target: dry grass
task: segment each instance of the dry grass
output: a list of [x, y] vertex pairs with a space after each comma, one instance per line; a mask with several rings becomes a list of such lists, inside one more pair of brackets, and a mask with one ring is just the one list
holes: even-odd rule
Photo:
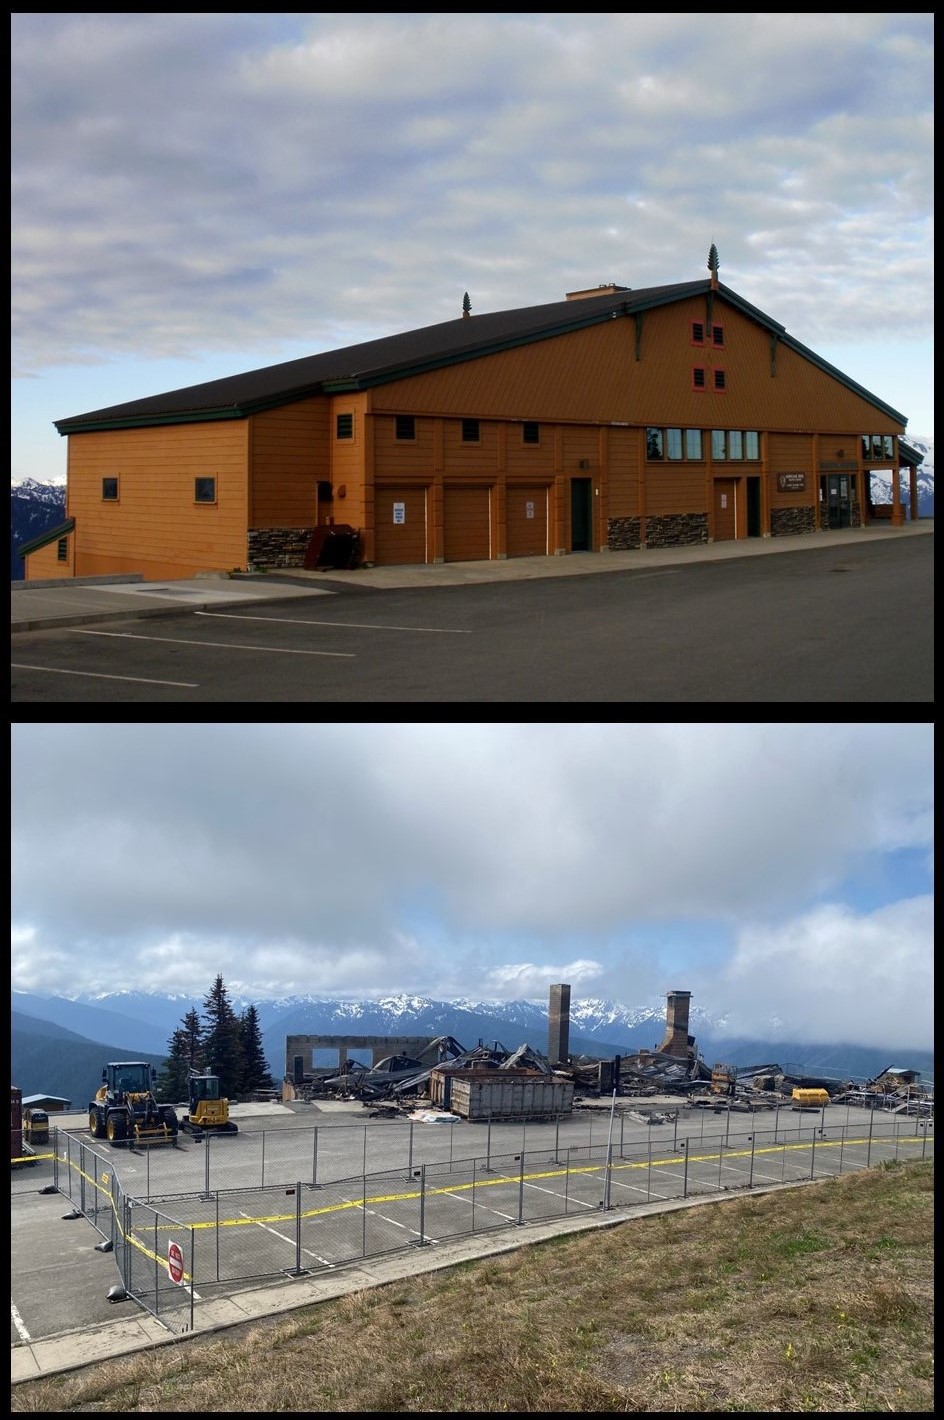
[[377, 1288], [272, 1319], [14, 1387], [13, 1411], [425, 1411], [429, 1412], [864, 1411], [921, 1412], [933, 1410], [933, 1166], [930, 1161], [888, 1166], [806, 1187], [629, 1221], [625, 1226], [552, 1240], [438, 1273]]

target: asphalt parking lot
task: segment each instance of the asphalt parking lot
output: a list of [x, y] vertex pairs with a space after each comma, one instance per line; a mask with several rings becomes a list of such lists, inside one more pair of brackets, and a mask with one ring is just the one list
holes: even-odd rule
[[328, 594], [251, 606], [180, 612], [157, 618], [20, 633], [13, 639], [12, 702], [404, 702], [791, 702], [933, 703], [933, 534], [823, 546], [782, 555], [696, 561], [595, 575], [367, 590], [352, 583], [320, 588]]
[[[293, 1113], [275, 1106], [261, 1116], [241, 1119], [239, 1136], [206, 1146], [182, 1138], [178, 1149], [102, 1150], [103, 1167], [115, 1170], [126, 1193], [150, 1202], [199, 1234], [201, 1263], [196, 1317], [207, 1324], [214, 1304], [227, 1306], [257, 1278], [259, 1313], [306, 1301], [305, 1294], [286, 1297], [278, 1279], [298, 1262], [328, 1289], [355, 1289], [384, 1277], [382, 1253], [400, 1275], [518, 1245], [542, 1229], [556, 1232], [630, 1216], [628, 1209], [679, 1206], [682, 1198], [709, 1200], [747, 1187], [777, 1187], [858, 1169], [887, 1155], [919, 1156], [933, 1145], [929, 1124], [903, 1120], [895, 1143], [870, 1138], [881, 1127], [868, 1111], [835, 1107], [827, 1121], [786, 1111], [755, 1117], [687, 1109], [672, 1121], [648, 1127], [622, 1108], [613, 1121], [613, 1167], [600, 1166], [600, 1145], [610, 1141], [608, 1111], [542, 1126], [468, 1124], [412, 1126], [405, 1122], [368, 1121], [360, 1108]], [[12, 1344], [16, 1349], [108, 1326], [119, 1347], [167, 1335], [134, 1301], [111, 1302], [107, 1293], [121, 1281], [114, 1254], [99, 1249], [103, 1237], [63, 1194], [45, 1193], [54, 1176], [51, 1157], [12, 1172]], [[60, 1136], [60, 1161], [72, 1154], [70, 1177], [89, 1213], [102, 1175], [87, 1157], [79, 1180], [77, 1145], [89, 1139], [77, 1118], [68, 1136]], [[82, 1364], [81, 1343], [69, 1345], [71, 1364]], [[107, 1193], [99, 1228], [109, 1235]], [[305, 1227], [295, 1232], [296, 1206]], [[597, 1140], [593, 1159], [583, 1148]], [[146, 1232], [139, 1253], [149, 1251]]]

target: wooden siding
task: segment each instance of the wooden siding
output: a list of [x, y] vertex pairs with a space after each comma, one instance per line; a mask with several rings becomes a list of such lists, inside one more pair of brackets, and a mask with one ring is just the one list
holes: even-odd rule
[[[373, 421], [367, 417], [370, 406], [370, 394], [359, 393], [331, 397], [328, 425], [328, 444], [330, 452], [330, 478], [334, 489], [333, 514], [336, 522], [361, 529], [372, 527], [373, 509], [373, 490], [366, 472], [373, 466]], [[348, 440], [336, 439], [336, 415], [353, 413], [354, 437]]]
[[320, 480], [330, 481], [331, 473], [328, 433], [329, 404], [325, 397], [315, 397], [293, 405], [255, 415], [250, 419], [250, 528], [313, 526], [316, 519], [317, 485]]
[[[810, 506], [816, 502], [818, 482], [813, 459], [813, 438], [808, 436], [771, 435], [768, 440], [767, 459], [770, 506], [772, 510]], [[791, 473], [802, 472], [805, 476], [805, 488], [794, 492], [779, 490], [778, 476], [783, 473]]]
[[[67, 515], [75, 519], [75, 576], [140, 571], [146, 579], [186, 578], [200, 571], [224, 571], [246, 566], [248, 421], [242, 420], [70, 435]], [[194, 503], [194, 480], [198, 477], [215, 477], [217, 502], [208, 506]], [[113, 503], [101, 500], [103, 477], [119, 478], [119, 499]]]
[[[643, 312], [639, 361], [635, 360], [636, 319], [622, 317], [597, 326], [380, 386], [372, 391], [374, 411], [559, 422], [625, 422], [631, 414], [638, 423], [699, 427], [904, 433], [904, 427], [798, 353], [777, 342], [775, 379], [770, 375], [771, 335], [717, 295], [711, 322], [724, 328], [724, 349], [691, 346], [691, 321], [706, 321], [706, 302], [701, 297]], [[692, 390], [692, 368], [696, 364], [706, 369], [708, 388], [700, 393]], [[712, 390], [714, 369], [724, 369], [728, 387], [724, 394]]]
[[[375, 490], [375, 538], [373, 559], [377, 565], [423, 564], [428, 560], [428, 535], [427, 528], [428, 490], [426, 486], [415, 484], [395, 486], [378, 485]], [[402, 521], [394, 522], [394, 507], [402, 503]]]
[[505, 492], [506, 553], [508, 557], [545, 555], [549, 552], [548, 537], [548, 510], [550, 498], [550, 489], [548, 485], [532, 485], [508, 483]]
[[645, 486], [645, 510], [647, 515], [666, 515], [684, 512], [705, 512], [707, 500], [706, 469], [703, 463], [673, 461], [656, 464], [647, 464]]
[[58, 559], [58, 538], [23, 559], [25, 565], [24, 580], [31, 581], [71, 578], [75, 575], [74, 568], [74, 534], [67, 534], [68, 561], [63, 562]]
[[637, 429], [617, 429], [611, 428], [606, 431], [607, 437], [607, 487], [606, 514], [615, 519], [639, 516], [639, 467], [644, 441], [643, 432]]

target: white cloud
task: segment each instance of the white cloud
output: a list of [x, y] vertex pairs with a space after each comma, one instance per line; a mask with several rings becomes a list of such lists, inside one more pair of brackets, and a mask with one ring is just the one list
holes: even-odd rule
[[[13, 16], [13, 314], [16, 370], [54, 381], [44, 405], [44, 459], [63, 458], [50, 421], [133, 397], [117, 388], [139, 361], [137, 394], [158, 393], [156, 360], [226, 360], [228, 373], [458, 316], [466, 288], [475, 313], [560, 299], [565, 291], [613, 279], [635, 287], [704, 277], [709, 242], [719, 247], [722, 279], [809, 344], [931, 340], [933, 15], [927, 13], [655, 15], [432, 14], [348, 16], [301, 13], [116, 15], [22, 12]], [[101, 392], [90, 402], [68, 374], [99, 361]], [[38, 394], [22, 404], [24, 440]]]

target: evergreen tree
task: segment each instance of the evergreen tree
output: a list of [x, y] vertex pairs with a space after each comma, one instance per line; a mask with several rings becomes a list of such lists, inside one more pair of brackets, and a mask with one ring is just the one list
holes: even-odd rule
[[263, 1046], [256, 1007], [251, 1003], [239, 1019], [240, 1033], [243, 1055], [243, 1075], [241, 1083], [241, 1093], [250, 1094], [256, 1090], [273, 1088], [273, 1080], [268, 1068]]
[[162, 1101], [173, 1102], [187, 1100], [189, 1096], [189, 1079], [191, 1071], [201, 1069], [203, 1059], [203, 1030], [198, 1013], [194, 1008], [182, 1020], [181, 1025], [173, 1033], [168, 1043], [168, 1056], [161, 1068], [157, 1083], [157, 1095]]
[[233, 1009], [222, 976], [218, 975], [213, 987], [204, 1001], [205, 1032], [204, 1039], [204, 1066], [220, 1077], [220, 1095], [233, 1100], [240, 1091], [244, 1069], [240, 1022]]

